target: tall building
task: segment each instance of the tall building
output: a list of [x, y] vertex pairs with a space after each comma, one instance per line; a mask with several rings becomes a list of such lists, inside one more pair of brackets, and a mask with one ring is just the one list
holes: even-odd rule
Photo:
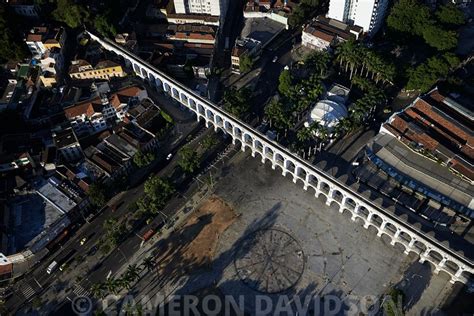
[[177, 14], [206, 14], [216, 16], [224, 15], [226, 11], [229, 0], [174, 0], [175, 10]]
[[364, 31], [371, 35], [375, 34], [382, 24], [388, 5], [388, 0], [330, 0], [329, 12], [327, 16], [331, 18], [345, 22], [345, 23], [357, 25], [362, 27]]

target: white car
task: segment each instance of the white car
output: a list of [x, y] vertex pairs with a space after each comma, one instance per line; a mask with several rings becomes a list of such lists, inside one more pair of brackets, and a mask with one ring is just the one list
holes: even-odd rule
[[274, 56], [274, 58], [272, 60], [273, 64], [274, 63], [278, 60], [278, 56]]
[[167, 155], [166, 160], [169, 161], [172, 157], [173, 156], [171, 152], [170, 154]]

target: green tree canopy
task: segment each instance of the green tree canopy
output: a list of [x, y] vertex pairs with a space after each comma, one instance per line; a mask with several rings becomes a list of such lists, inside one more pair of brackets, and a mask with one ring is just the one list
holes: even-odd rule
[[178, 164], [184, 172], [192, 173], [193, 172], [198, 168], [200, 163], [199, 158], [196, 152], [192, 148], [188, 146], [184, 146], [179, 150], [178, 155], [179, 157]]
[[240, 71], [244, 73], [249, 71], [253, 68], [254, 62], [253, 58], [247, 54], [243, 54], [239, 59], [239, 65]]
[[437, 26], [431, 25], [426, 26], [423, 32], [423, 37], [426, 43], [431, 46], [441, 51], [451, 50], [457, 46], [457, 33], [453, 31], [449, 30], [445, 30]]
[[436, 10], [435, 14], [438, 19], [441, 23], [453, 25], [461, 25], [465, 23], [465, 17], [462, 11], [458, 8], [452, 3], [448, 3], [446, 4], [441, 6]]
[[87, 193], [89, 197], [91, 203], [95, 206], [100, 208], [106, 204], [107, 200], [107, 189], [103, 184], [99, 183], [93, 183], [89, 188]]
[[238, 91], [234, 86], [230, 89], [225, 91], [223, 99], [224, 103], [224, 109], [239, 118], [241, 118], [248, 113], [250, 109], [250, 105], [249, 101], [250, 99], [251, 93], [250, 89], [246, 88], [242, 88]]
[[14, 25], [13, 20], [12, 22], [13, 17], [9, 16], [6, 10], [6, 6], [0, 6], [0, 62], [4, 62], [11, 59], [18, 60], [25, 58], [27, 55], [26, 50], [26, 46], [19, 39], [19, 37], [15, 36], [13, 27]]
[[419, 90], [423, 92], [427, 91], [435, 84], [438, 79], [446, 77], [451, 69], [459, 64], [459, 60], [454, 54], [450, 53], [445, 54], [440, 56], [436, 56], [429, 58], [426, 62], [421, 64], [414, 69], [409, 71], [409, 80], [406, 87], [409, 90]]
[[280, 129], [288, 129], [291, 125], [290, 114], [287, 107], [285, 107], [283, 103], [278, 100], [274, 98], [266, 105], [265, 110], [265, 114], [270, 121], [270, 125]]
[[292, 81], [293, 81], [290, 71], [286, 69], [284, 69], [280, 74], [279, 78], [279, 82], [278, 89], [281, 94], [288, 97], [290, 96], [293, 89]]
[[95, 29], [102, 35], [105, 37], [114, 36], [115, 36], [117, 32], [115, 26], [110, 22], [111, 18], [109, 17], [110, 13], [108, 11], [107, 13], [96, 16], [93, 20], [93, 24]]
[[89, 16], [89, 12], [81, 5], [76, 3], [71, 0], [57, 0], [57, 6], [55, 10], [51, 13], [53, 18], [57, 21], [63, 22], [67, 25], [72, 28], [77, 28], [85, 22]]
[[141, 211], [148, 212], [155, 214], [162, 208], [170, 197], [175, 191], [174, 187], [172, 185], [168, 180], [162, 179], [158, 176], [152, 176], [148, 179], [147, 179], [144, 185], [144, 189], [145, 197], [137, 201], [137, 205]]
[[398, 0], [392, 8], [388, 17], [387, 18], [387, 24], [389, 28], [399, 32], [406, 33], [413, 35], [421, 35], [426, 25], [430, 25], [430, 13], [429, 8], [425, 5], [421, 4], [415, 0]]
[[155, 159], [155, 155], [154, 154], [150, 152], [144, 153], [144, 152], [140, 150], [134, 155], [133, 160], [134, 164], [138, 167], [140, 168], [148, 165]]

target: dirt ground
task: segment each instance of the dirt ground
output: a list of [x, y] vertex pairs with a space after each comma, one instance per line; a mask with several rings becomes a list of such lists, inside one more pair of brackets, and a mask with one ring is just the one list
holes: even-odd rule
[[222, 234], [236, 219], [236, 214], [230, 206], [218, 197], [214, 196], [203, 203], [200, 208], [191, 215], [183, 226], [174, 232], [158, 246], [161, 250], [157, 258], [159, 274], [170, 275], [178, 275], [184, 272], [205, 267], [212, 261], [218, 242], [219, 238]]

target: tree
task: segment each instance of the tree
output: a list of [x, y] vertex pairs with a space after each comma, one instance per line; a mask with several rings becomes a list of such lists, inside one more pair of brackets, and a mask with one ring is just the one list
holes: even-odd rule
[[97, 207], [100, 208], [104, 206], [106, 204], [107, 200], [107, 190], [105, 186], [103, 184], [99, 183], [93, 183], [89, 188], [87, 193], [92, 204]]
[[134, 155], [133, 160], [134, 164], [138, 167], [140, 168], [148, 165], [155, 159], [155, 155], [154, 154], [150, 152], [144, 153], [144, 152], [140, 150]]
[[173, 187], [169, 181], [162, 179], [158, 176], [152, 176], [144, 183], [144, 189], [145, 197], [141, 200], [137, 201], [138, 206], [141, 210], [155, 214], [164, 206], [166, 202], [175, 191], [174, 187]]
[[312, 71], [313, 73], [317, 73], [322, 76], [324, 76], [327, 72], [329, 68], [329, 64], [331, 60], [331, 55], [326, 51], [314, 51], [305, 58], [304, 62], [308, 69]]
[[184, 146], [179, 150], [178, 155], [179, 157], [178, 164], [184, 172], [191, 173], [195, 171], [199, 166], [200, 163], [199, 158], [196, 152], [192, 148], [188, 146]]
[[11, 20], [14, 18], [10, 16], [6, 10], [6, 6], [0, 6], [0, 64], [11, 59], [18, 60], [25, 58], [27, 56], [26, 49], [26, 45], [20, 41], [18, 36], [15, 36], [13, 26], [15, 22]]
[[414, 69], [409, 70], [409, 79], [407, 84], [406, 89], [411, 90], [420, 90], [422, 93], [428, 90], [435, 84], [438, 79], [443, 78], [447, 76], [450, 70], [459, 64], [459, 60], [454, 54], [450, 53], [446, 53], [440, 56], [436, 56], [429, 58], [426, 62], [421, 64]]
[[244, 73], [249, 71], [253, 68], [254, 62], [253, 58], [248, 54], [246, 53], [247, 54], [243, 54], [239, 59], [239, 67], [240, 71]]
[[407, 33], [413, 35], [421, 35], [425, 27], [430, 24], [430, 12], [427, 6], [419, 3], [415, 0], [398, 0], [392, 8], [388, 17], [387, 18], [387, 26], [391, 29], [403, 33]]
[[223, 99], [224, 103], [224, 109], [235, 116], [241, 118], [247, 114], [250, 109], [250, 105], [249, 101], [251, 94], [250, 89], [246, 88], [242, 88], [238, 91], [234, 86], [230, 89], [225, 91]]
[[279, 82], [278, 89], [281, 94], [288, 97], [290, 96], [293, 89], [292, 82], [293, 80], [290, 71], [286, 69], [284, 69], [280, 74], [279, 78]]
[[426, 43], [431, 46], [441, 51], [451, 50], [457, 46], [458, 39], [457, 38], [457, 33], [453, 31], [449, 30], [445, 30], [439, 27], [433, 25], [429, 25], [431, 26], [426, 26], [423, 32], [423, 37]]
[[89, 16], [89, 12], [81, 5], [74, 2], [70, 0], [57, 0], [57, 7], [51, 14], [53, 18], [57, 21], [65, 23], [68, 26], [72, 28], [76, 28], [82, 25], [86, 21]]
[[202, 146], [204, 150], [208, 150], [219, 143], [219, 140], [213, 135], [207, 135], [201, 142], [201, 146]]
[[442, 23], [450, 25], [455, 25], [455, 26], [464, 24], [465, 22], [465, 17], [462, 11], [458, 8], [452, 3], [448, 3], [446, 4], [441, 6], [436, 10], [435, 14], [439, 21]]
[[102, 283], [94, 283], [91, 287], [90, 289], [93, 296], [99, 299], [103, 298], [106, 290], [105, 285]]
[[156, 262], [153, 256], [149, 256], [145, 258], [144, 259], [142, 263], [143, 267], [150, 271], [154, 269], [156, 265]]
[[103, 37], [115, 36], [117, 32], [114, 25], [112, 24], [111, 24], [109, 16], [110, 14], [108, 11], [107, 13], [100, 15], [96, 16], [93, 20], [94, 27]]
[[291, 125], [290, 115], [285, 107], [282, 102], [274, 98], [266, 105], [265, 110], [265, 114], [269, 120], [271, 127], [275, 127], [279, 129], [288, 129]]
[[140, 276], [141, 268], [135, 264], [132, 264], [127, 267], [127, 268], [124, 279], [128, 280], [131, 282], [132, 282], [136, 281], [139, 277]]

